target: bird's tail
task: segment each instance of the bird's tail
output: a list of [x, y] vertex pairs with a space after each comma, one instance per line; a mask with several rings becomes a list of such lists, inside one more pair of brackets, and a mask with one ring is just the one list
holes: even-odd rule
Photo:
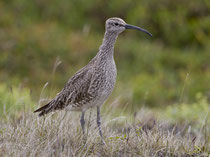
[[54, 106], [53, 108], [54, 105], [53, 104], [53, 100], [51, 101], [45, 105], [34, 111], [34, 113], [39, 112], [40, 112], [38, 116], [42, 116], [52, 111], [53, 111]]

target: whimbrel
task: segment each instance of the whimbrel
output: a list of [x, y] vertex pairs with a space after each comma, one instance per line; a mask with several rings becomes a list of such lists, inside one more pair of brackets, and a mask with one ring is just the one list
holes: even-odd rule
[[40, 112], [38, 116], [42, 116], [52, 111], [64, 109], [72, 111], [81, 111], [82, 113], [80, 121], [83, 132], [84, 134], [85, 130], [84, 129], [85, 121], [84, 119], [85, 111], [90, 108], [97, 107], [97, 122], [99, 133], [102, 139], [101, 123], [100, 120], [100, 107], [107, 99], [112, 92], [116, 81], [117, 70], [116, 67], [113, 54], [114, 54], [114, 45], [118, 35], [126, 29], [135, 29], [146, 33], [151, 36], [153, 35], [146, 30], [136, 26], [130, 25], [125, 23], [125, 21], [119, 18], [111, 18], [106, 21], [105, 28], [106, 29], [103, 41], [96, 56], [84, 67], [74, 74], [69, 80], [63, 89], [57, 94], [55, 98], [45, 105], [33, 112]]

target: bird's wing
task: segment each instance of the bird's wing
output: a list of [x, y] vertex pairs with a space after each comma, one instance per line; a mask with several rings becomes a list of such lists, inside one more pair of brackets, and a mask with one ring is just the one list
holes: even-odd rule
[[90, 101], [93, 97], [89, 94], [88, 95], [88, 91], [93, 73], [93, 67], [89, 65], [90, 66], [86, 66], [73, 75], [69, 80], [65, 86], [56, 96], [56, 97], [47, 104], [33, 112], [40, 112], [39, 116], [41, 116], [55, 110], [57, 110], [63, 109], [67, 106], [72, 104], [75, 107], [83, 107], [80, 105], [82, 105], [86, 102]]

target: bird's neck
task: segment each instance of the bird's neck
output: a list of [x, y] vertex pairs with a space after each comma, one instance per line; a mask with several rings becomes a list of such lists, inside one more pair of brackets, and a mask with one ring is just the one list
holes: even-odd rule
[[114, 45], [118, 36], [118, 34], [114, 32], [107, 32], [106, 30], [102, 44], [100, 47], [99, 51], [99, 55], [103, 55], [104, 57], [104, 55], [113, 56], [114, 50]]

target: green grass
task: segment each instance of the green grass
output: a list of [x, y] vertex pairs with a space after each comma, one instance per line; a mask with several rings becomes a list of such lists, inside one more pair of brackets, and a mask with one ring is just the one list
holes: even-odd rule
[[25, 88], [21, 87], [21, 85], [17, 87], [18, 86], [13, 86], [9, 87], [4, 84], [0, 84], [0, 112], [1, 118], [5, 118], [5, 115], [12, 114], [12, 117], [14, 114], [18, 114], [18, 112], [24, 110], [24, 109], [28, 110], [30, 107], [34, 106], [34, 103], [31, 98], [30, 91], [28, 88]]

